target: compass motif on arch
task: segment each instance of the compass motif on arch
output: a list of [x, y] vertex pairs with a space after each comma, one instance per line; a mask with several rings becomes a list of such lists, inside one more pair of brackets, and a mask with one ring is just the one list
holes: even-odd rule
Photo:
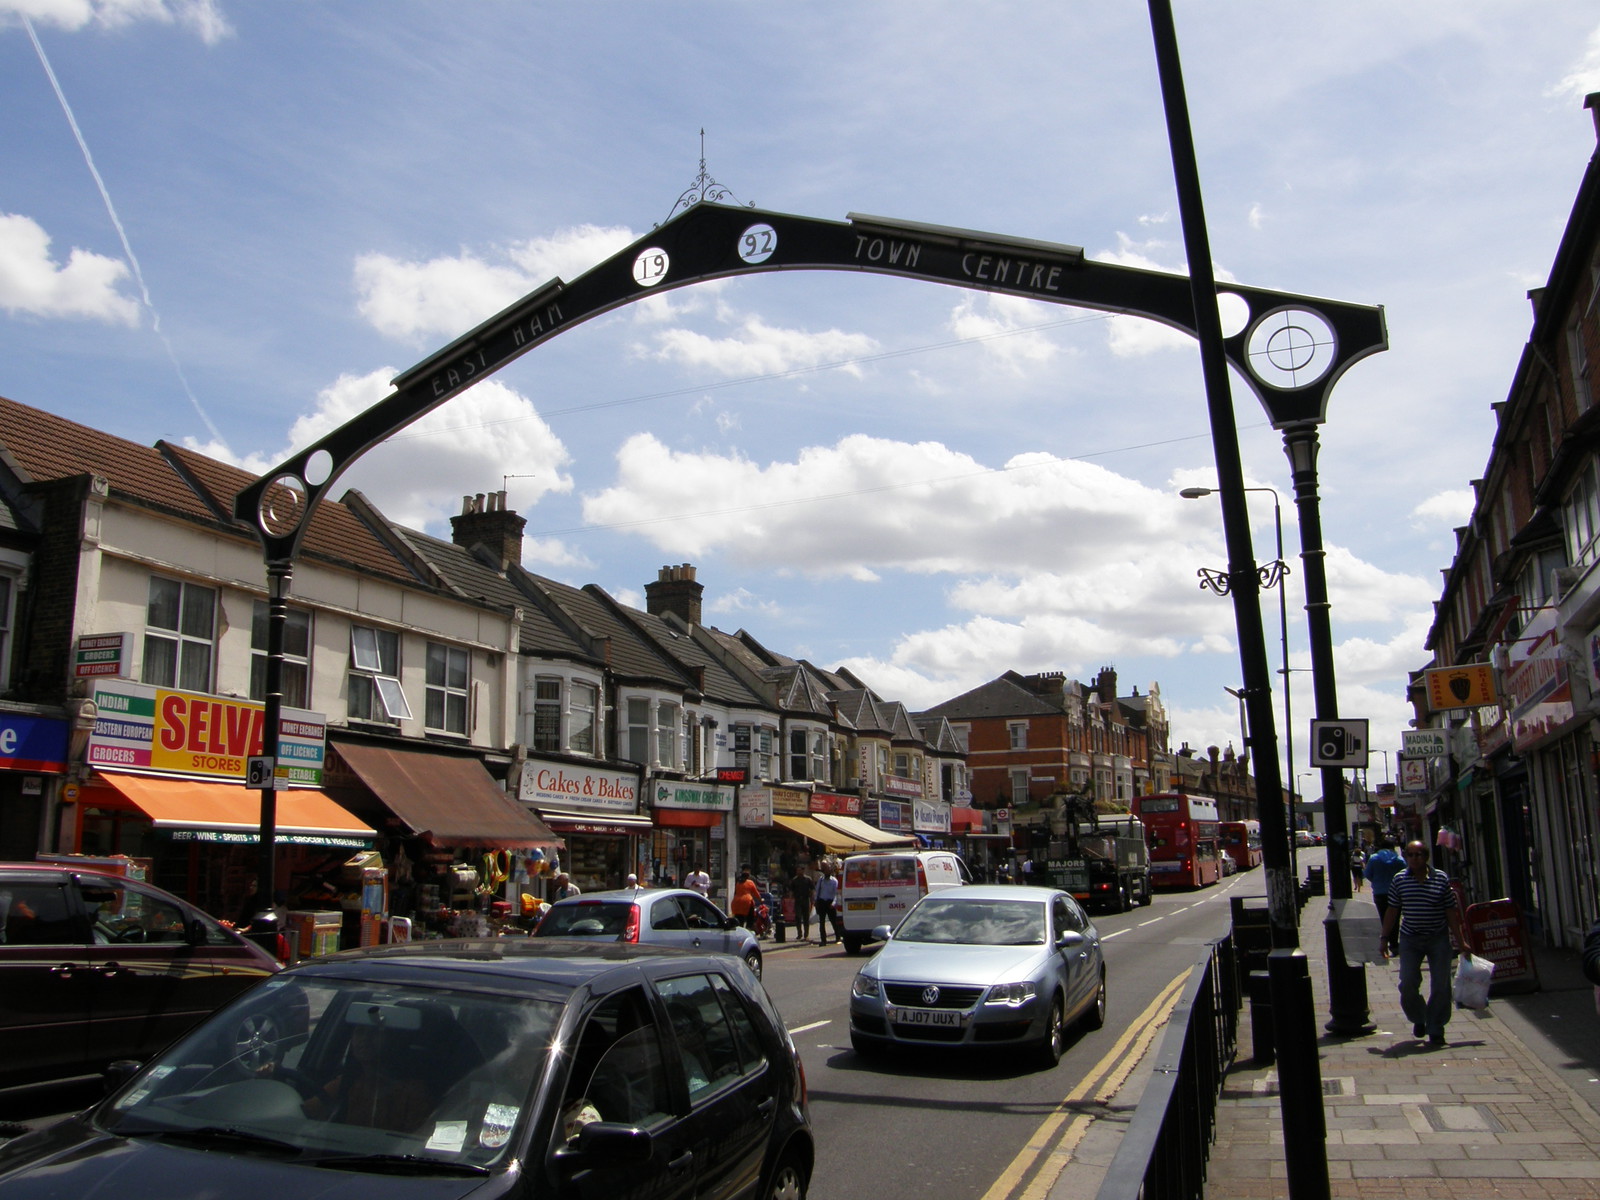
[[1328, 322], [1315, 312], [1298, 308], [1284, 308], [1266, 314], [1250, 331], [1246, 340], [1246, 355], [1249, 368], [1258, 380], [1270, 387], [1287, 390], [1309, 386], [1324, 377], [1333, 365], [1337, 351], [1337, 337]]

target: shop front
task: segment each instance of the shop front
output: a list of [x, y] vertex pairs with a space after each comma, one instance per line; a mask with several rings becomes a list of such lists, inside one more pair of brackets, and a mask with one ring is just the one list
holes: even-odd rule
[[516, 793], [518, 800], [566, 842], [561, 864], [578, 887], [587, 892], [621, 887], [628, 872], [636, 872], [642, 853], [648, 862], [654, 829], [651, 819], [639, 811], [640, 779], [636, 773], [529, 756], [520, 766]]
[[859, 796], [817, 792], [811, 796], [810, 817], [850, 839], [864, 844], [870, 849], [906, 848], [916, 846], [917, 840], [911, 831], [892, 833], [880, 829], [861, 818], [865, 801]]
[[814, 875], [823, 856], [839, 857], [867, 849], [868, 843], [846, 835], [810, 816], [811, 793], [807, 790], [774, 786], [746, 786], [739, 794], [740, 862], [749, 864], [760, 882], [788, 878], [802, 865]]
[[68, 722], [39, 712], [0, 707], [0, 860], [29, 860], [50, 842], [51, 806], [57, 800], [68, 764]]
[[[150, 862], [149, 879], [227, 921], [246, 922], [265, 898], [254, 895], [259, 858], [261, 815], [259, 792], [245, 788], [246, 758], [261, 753], [262, 706], [228, 697], [170, 691], [115, 678], [94, 683], [92, 719], [80, 771], [86, 782], [63, 787], [62, 852], [91, 858], [118, 856]], [[373, 846], [376, 830], [322, 790], [325, 727], [321, 714], [284, 709], [291, 786], [277, 793], [274, 825], [276, 905], [285, 909], [326, 897], [348, 858]]]
[[476, 756], [340, 740], [328, 748], [328, 791], [377, 827], [389, 913], [412, 920], [413, 937], [481, 935], [520, 915], [520, 895], [551, 874], [562, 847], [561, 838], [536, 815], [507, 795]]
[[680, 885], [687, 873], [699, 866], [711, 876], [716, 893], [728, 876], [729, 861], [726, 850], [729, 818], [734, 809], [734, 788], [705, 783], [656, 779], [651, 786], [653, 832], [648, 854], [642, 855], [637, 868], [641, 881]]

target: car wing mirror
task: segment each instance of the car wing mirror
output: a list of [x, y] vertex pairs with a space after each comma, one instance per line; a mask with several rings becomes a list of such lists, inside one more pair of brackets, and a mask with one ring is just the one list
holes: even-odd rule
[[579, 1132], [576, 1137], [558, 1156], [577, 1164], [577, 1160], [586, 1165], [595, 1160], [602, 1160], [608, 1163], [642, 1163], [650, 1161], [653, 1155], [653, 1140], [650, 1132], [633, 1125], [604, 1121], [587, 1123]]
[[883, 924], [873, 928], [870, 935], [873, 940], [886, 942], [892, 939], [893, 935], [893, 928], [887, 924]]
[[1056, 943], [1058, 948], [1064, 950], [1074, 949], [1084, 944], [1087, 940], [1083, 933], [1071, 930], [1063, 930], [1058, 934]]
[[208, 938], [208, 931], [205, 922], [197, 918], [193, 918], [184, 923], [185, 942], [192, 947], [201, 947], [207, 944]]
[[721, 928], [726, 931], [730, 931], [739, 927], [739, 923], [736, 917], [726, 916], [722, 919]]

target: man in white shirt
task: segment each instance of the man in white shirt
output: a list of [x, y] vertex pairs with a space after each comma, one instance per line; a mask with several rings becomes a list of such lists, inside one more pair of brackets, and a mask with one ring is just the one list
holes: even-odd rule
[[685, 878], [685, 886], [695, 890], [703, 896], [709, 896], [711, 884], [710, 876], [697, 864], [693, 870], [689, 872]]

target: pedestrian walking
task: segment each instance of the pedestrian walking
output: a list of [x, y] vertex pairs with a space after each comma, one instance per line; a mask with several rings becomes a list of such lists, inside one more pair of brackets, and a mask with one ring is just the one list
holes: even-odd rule
[[821, 876], [816, 882], [814, 891], [818, 930], [818, 944], [824, 947], [827, 943], [827, 936], [830, 923], [834, 926], [837, 940], [842, 940], [842, 930], [835, 908], [838, 892], [838, 881], [833, 874], [831, 866], [825, 862], [821, 868]]
[[687, 874], [684, 881], [685, 886], [698, 892], [703, 896], [709, 896], [711, 885], [711, 879], [708, 873], [704, 871], [703, 867], [697, 863], [692, 871]]
[[[1405, 861], [1396, 849], [1394, 840], [1386, 840], [1382, 847], [1369, 856], [1363, 873], [1366, 881], [1371, 884], [1373, 900], [1381, 926], [1388, 909], [1390, 884], [1394, 876], [1404, 869]], [[1385, 941], [1391, 954], [1398, 954], [1398, 938]]]
[[756, 908], [762, 903], [759, 887], [752, 878], [748, 867], [741, 867], [730, 903], [731, 914], [746, 928], [753, 928]]
[[[1405, 846], [1406, 870], [1396, 875], [1390, 883], [1388, 908], [1383, 929], [1385, 958], [1389, 955], [1389, 937], [1398, 926], [1400, 967], [1398, 980], [1402, 1010], [1412, 1022], [1414, 1037], [1427, 1036], [1430, 1045], [1445, 1046], [1445, 1028], [1451, 1016], [1453, 983], [1451, 961], [1453, 953], [1465, 947], [1461, 918], [1454, 889], [1446, 873], [1430, 866], [1426, 845], [1414, 840]], [[1420, 994], [1422, 962], [1427, 961], [1431, 985], [1426, 1003]]]
[[811, 918], [815, 893], [815, 884], [803, 865], [797, 868], [789, 884], [789, 894], [792, 899], [797, 940], [802, 941], [810, 940]]
[[1363, 890], [1366, 853], [1360, 845], [1355, 845], [1351, 851], [1350, 866], [1354, 891], [1358, 893]]

